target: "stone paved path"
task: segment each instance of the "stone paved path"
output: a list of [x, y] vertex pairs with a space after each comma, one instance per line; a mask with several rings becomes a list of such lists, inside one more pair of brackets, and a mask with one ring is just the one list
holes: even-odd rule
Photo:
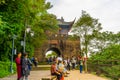
[[[70, 71], [70, 73], [68, 77], [65, 77], [65, 80], [109, 80], [109, 79], [96, 76], [97, 75], [83, 73], [81, 74], [80, 75], [79, 70], [73, 70], [75, 71]], [[41, 80], [42, 77], [45, 76], [43, 77], [50, 75], [50, 71], [48, 70], [42, 70], [38, 71], [31, 71], [31, 75], [29, 76], [29, 80]], [[16, 74], [14, 75], [9, 77], [3, 78], [1, 79], [0, 77], [0, 80], [16, 80]]]
[[65, 80], [111, 80], [109, 79], [97, 76], [92, 74], [86, 73], [80, 73], [79, 70], [74, 70], [69, 72], [71, 73], [67, 76], [69, 77], [65, 77]]
[[[49, 76], [50, 75], [50, 71], [48, 70], [42, 70], [38, 71], [31, 71], [30, 73], [29, 80], [39, 80], [44, 76]], [[0, 80], [18, 80], [16, 79], [17, 77], [16, 73], [15, 75], [3, 78], [1, 79], [0, 77]]]

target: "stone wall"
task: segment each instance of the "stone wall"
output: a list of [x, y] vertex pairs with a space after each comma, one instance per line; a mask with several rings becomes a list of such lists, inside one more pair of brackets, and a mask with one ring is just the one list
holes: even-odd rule
[[[40, 48], [36, 48], [35, 51], [35, 57], [37, 57], [39, 61], [45, 61], [45, 55], [48, 49], [52, 47], [55, 47], [59, 49], [61, 53], [64, 57], [64, 58], [69, 57], [69, 58], [73, 56], [74, 55], [75, 56], [79, 55], [80, 49], [80, 43], [78, 39], [78, 41], [74, 41], [66, 40], [64, 44], [66, 44], [62, 46], [64, 46], [64, 50], [61, 50], [60, 45], [61, 44], [56, 43], [56, 45], [53, 41], [51, 44], [49, 40], [49, 42], [45, 42]], [[56, 40], [55, 42], [57, 42]]]

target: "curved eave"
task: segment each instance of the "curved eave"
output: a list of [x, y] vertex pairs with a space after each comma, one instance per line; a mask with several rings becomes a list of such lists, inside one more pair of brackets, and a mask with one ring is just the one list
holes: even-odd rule
[[70, 31], [76, 19], [76, 18], [71, 22], [69, 31]]

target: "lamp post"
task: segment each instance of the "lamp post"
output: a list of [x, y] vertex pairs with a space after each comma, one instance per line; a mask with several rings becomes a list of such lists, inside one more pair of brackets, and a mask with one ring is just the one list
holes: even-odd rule
[[12, 52], [11, 59], [10, 72], [13, 73], [13, 62], [14, 50], [14, 40], [16, 39], [16, 35], [13, 35], [12, 38]]
[[24, 36], [23, 47], [23, 53], [27, 52], [26, 51], [26, 33], [29, 33], [30, 31], [30, 35], [33, 36], [34, 36], [34, 32], [30, 30], [32, 29], [29, 27], [28, 26], [25, 30]]
[[25, 52], [25, 48], [26, 44], [25, 46], [26, 42], [25, 44], [26, 40], [26, 28], [25, 30], [23, 43], [23, 55]]

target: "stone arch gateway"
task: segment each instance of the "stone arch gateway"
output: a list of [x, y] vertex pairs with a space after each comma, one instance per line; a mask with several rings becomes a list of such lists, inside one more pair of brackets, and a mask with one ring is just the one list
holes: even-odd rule
[[80, 42], [79, 38], [78, 40], [70, 40], [68, 39], [69, 37], [68, 33], [72, 27], [72, 24], [73, 26], [75, 20], [74, 20], [71, 22], [65, 22], [63, 18], [59, 19], [58, 18], [58, 23], [59, 29], [57, 34], [54, 33], [54, 34], [47, 36], [49, 37], [48, 40], [43, 43], [44, 44], [40, 46], [42, 47], [36, 48], [35, 47], [35, 51], [34, 55], [35, 54], [34, 56], [38, 58], [39, 61], [41, 61], [45, 60], [45, 52], [51, 50], [55, 51], [58, 55], [63, 55], [64, 57], [64, 58], [73, 56], [74, 55], [79, 55], [81, 49], [80, 48]]

